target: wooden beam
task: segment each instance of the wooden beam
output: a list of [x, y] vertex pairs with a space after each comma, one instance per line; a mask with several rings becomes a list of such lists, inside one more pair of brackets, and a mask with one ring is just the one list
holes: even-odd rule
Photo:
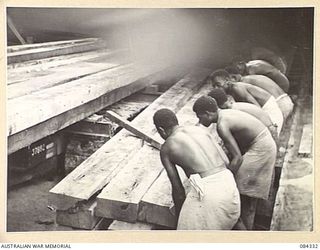
[[105, 114], [107, 118], [116, 123], [120, 126], [126, 129], [135, 135], [147, 142], [151, 144], [150, 145], [159, 150], [161, 149], [161, 146], [162, 144], [154, 138], [149, 135], [148, 135], [142, 131], [138, 128], [132, 125], [131, 122], [128, 121], [115, 113], [116, 112], [111, 111], [107, 111]]
[[98, 40], [98, 38], [85, 38], [83, 39], [68, 40], [60, 41], [48, 42], [40, 43], [28, 44], [18, 45], [8, 46], [7, 49], [7, 53], [9, 53], [27, 50], [38, 48], [45, 48], [64, 45], [72, 45], [82, 43], [93, 42], [97, 42]]
[[[60, 56], [52, 58], [51, 57], [49, 61], [45, 59], [34, 61], [33, 60], [33, 64], [26, 62], [24, 66], [23, 63], [19, 64], [19, 67], [12, 68], [8, 67], [7, 76], [7, 84], [10, 87], [16, 87], [11, 85], [16, 85], [27, 82], [30, 86], [31, 85], [35, 84], [31, 81], [36, 81], [40, 78], [52, 75], [52, 78], [56, 77], [55, 73], [61, 74], [59, 75], [68, 74], [72, 76], [82, 75], [86, 75], [79, 70], [85, 69], [93, 65], [99, 68], [103, 68], [103, 65], [114, 64], [124, 64], [128, 62], [123, 55], [123, 52], [119, 51], [110, 52], [110, 51], [96, 51], [92, 52], [88, 52], [83, 55], [76, 53], [77, 57], [74, 54], [66, 56]], [[94, 70], [91, 72], [98, 71], [99, 70]]]
[[108, 184], [97, 197], [97, 204], [96, 215], [102, 217], [131, 222], [135, 222], [137, 219], [140, 200], [148, 189], [163, 170], [159, 155], [159, 151], [153, 148], [146, 146], [144, 146], [119, 172]]
[[111, 63], [101, 63], [97, 64], [84, 62], [86, 63], [77, 63], [76, 65], [66, 66], [57, 69], [51, 70], [48, 74], [33, 78], [29, 80], [14, 84], [9, 85], [7, 88], [7, 98], [8, 100], [27, 95], [40, 91], [44, 89], [52, 87], [66, 83], [86, 77], [98, 73], [121, 66], [119, 64]]
[[[163, 226], [170, 228], [176, 228], [176, 217], [174, 203], [172, 197], [172, 191], [171, 184], [168, 178], [166, 171], [162, 171], [160, 176], [156, 180], [142, 198], [139, 204], [138, 221], [150, 223]], [[182, 169], [178, 166], [179, 175], [184, 185], [185, 189], [189, 189], [187, 178], [184, 173]]]
[[95, 50], [102, 48], [105, 46], [101, 41], [95, 41], [93, 42], [87, 42], [78, 44], [70, 45], [62, 45], [54, 47], [44, 48], [37, 48], [28, 50], [9, 53], [7, 55], [7, 63], [9, 64], [44, 58], [52, 57], [60, 55], [63, 55], [75, 53], [88, 51]]
[[[130, 132], [122, 130], [113, 137], [90, 157], [79, 166], [64, 179], [52, 189], [50, 191], [54, 198], [52, 203], [59, 202], [65, 207], [74, 205], [74, 200], [87, 200], [97, 192], [107, 185], [126, 164], [132, 156], [136, 154], [141, 147], [141, 141], [134, 137], [130, 136]], [[203, 80], [211, 71], [207, 69], [201, 69], [190, 74], [173, 86], [161, 96], [157, 98], [154, 102], [133, 120], [133, 124], [149, 133], [155, 133], [152, 117], [155, 111], [163, 107], [171, 108], [175, 112], [181, 108], [185, 103], [194, 93], [199, 86], [199, 81]]]
[[[8, 101], [8, 117], [7, 121], [8, 127], [8, 152], [9, 154], [30, 144], [42, 138], [85, 118], [101, 109], [118, 101], [129, 95], [142, 89], [151, 82], [146, 77], [159, 69], [149, 68], [139, 69], [132, 65], [126, 65], [117, 68], [102, 72], [49, 89], [40, 91], [30, 95], [17, 98]], [[30, 117], [30, 113], [35, 114]]]
[[34, 60], [18, 63], [11, 64], [7, 65], [7, 76], [8, 80], [7, 85], [8, 85], [25, 80], [31, 79], [34, 73], [48, 70], [51, 68], [53, 68], [61, 66], [65, 66], [79, 62], [98, 62], [104, 60], [104, 57], [111, 58], [118, 58], [125, 57], [127, 51], [122, 49], [116, 50], [103, 49], [101, 50], [96, 50], [78, 53], [57, 56], [53, 57]]

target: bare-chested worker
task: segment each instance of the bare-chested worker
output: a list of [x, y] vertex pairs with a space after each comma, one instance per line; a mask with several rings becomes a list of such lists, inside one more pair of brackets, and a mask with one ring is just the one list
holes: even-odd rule
[[288, 94], [283, 91], [272, 79], [263, 75], [251, 75], [241, 76], [241, 75], [235, 67], [226, 67], [226, 71], [230, 74], [231, 81], [232, 80], [236, 82], [243, 82], [251, 84], [261, 88], [265, 90], [271, 94], [275, 98], [277, 103], [283, 114], [284, 118], [285, 121], [291, 113], [294, 105], [291, 99]]
[[269, 131], [264, 124], [254, 117], [242, 111], [230, 109], [218, 110], [216, 101], [211, 96], [202, 96], [195, 101], [193, 109], [199, 119], [199, 122], [205, 126], [209, 126], [212, 122], [217, 124], [217, 131], [231, 155], [231, 160], [228, 168], [233, 172], [241, 197], [241, 218], [247, 229], [251, 229], [253, 224], [252, 214], [250, 211], [256, 204], [257, 198], [268, 199], [276, 157], [276, 145]]
[[237, 102], [246, 102], [254, 104], [263, 109], [270, 117], [273, 123], [277, 125], [278, 129], [278, 136], [280, 133], [282, 128], [283, 122], [283, 115], [274, 97], [262, 88], [246, 83], [240, 82], [236, 82], [232, 81], [230, 76], [228, 72], [224, 70], [217, 70], [211, 73], [207, 81], [211, 83], [214, 88], [220, 87], [224, 89], [226, 93], [232, 95]]
[[228, 99], [226, 94], [224, 90], [221, 88], [216, 88], [209, 92], [208, 95], [215, 99], [220, 109], [230, 109], [239, 110], [247, 113], [255, 117], [263, 123], [269, 130], [277, 145], [278, 141], [277, 126], [273, 124], [268, 114], [261, 108], [253, 104], [244, 102], [235, 102], [231, 100]]
[[286, 74], [287, 69], [287, 65], [285, 59], [280, 56], [279, 56], [273, 51], [269, 49], [262, 47], [256, 47], [251, 49], [251, 60], [263, 60], [269, 63], [275, 67], [280, 70], [281, 73]]
[[[165, 141], [161, 148], [160, 154], [162, 163], [167, 173], [172, 186], [172, 193], [178, 220], [177, 225], [177, 229], [188, 230], [199, 230], [203, 229], [214, 230], [231, 230], [238, 220], [240, 215], [240, 199], [238, 190], [233, 176], [226, 166], [229, 162], [227, 157], [215, 142], [205, 128], [198, 126], [179, 126], [176, 115], [170, 109], [160, 109], [154, 115], [153, 120], [158, 132]], [[178, 174], [176, 165], [180, 166], [189, 178], [192, 188], [186, 196], [182, 182]]]
[[288, 78], [278, 69], [269, 63], [265, 61], [261, 60], [253, 60], [246, 63], [244, 62], [240, 62], [235, 65], [238, 69], [241, 75], [264, 75], [270, 78], [275, 82], [282, 88], [284, 92], [288, 92], [290, 86]]

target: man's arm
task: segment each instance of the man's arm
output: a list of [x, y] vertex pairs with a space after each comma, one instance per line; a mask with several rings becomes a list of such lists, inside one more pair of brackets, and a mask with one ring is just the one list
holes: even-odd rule
[[180, 178], [176, 167], [174, 163], [170, 160], [169, 153], [169, 149], [164, 145], [161, 150], [160, 153], [161, 161], [167, 173], [167, 174], [172, 186], [172, 192], [173, 200], [175, 205], [175, 209], [177, 218], [179, 217], [180, 211], [186, 196], [185, 195], [185, 191]]
[[225, 124], [220, 124], [217, 126], [217, 130], [219, 135], [224, 142], [225, 145], [231, 155], [231, 160], [230, 164], [228, 168], [232, 171], [233, 174], [236, 174], [238, 170], [241, 165], [243, 160], [241, 152], [235, 139], [229, 129], [227, 125], [226, 127]]

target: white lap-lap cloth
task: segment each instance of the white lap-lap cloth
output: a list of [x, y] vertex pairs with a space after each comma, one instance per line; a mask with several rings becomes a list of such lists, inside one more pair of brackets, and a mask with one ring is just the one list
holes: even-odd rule
[[238, 171], [235, 176], [235, 178], [240, 194], [255, 198], [268, 199], [269, 194], [272, 180], [272, 176], [274, 168], [276, 158], [276, 154], [277, 150], [276, 145], [268, 129], [266, 127], [254, 140], [248, 150], [243, 156], [243, 161]]
[[240, 196], [232, 173], [227, 169], [226, 169], [215, 174], [202, 178], [201, 178], [199, 174], [191, 175], [189, 180], [192, 187], [186, 197], [179, 216], [177, 230], [231, 230], [237, 221], [240, 215]]
[[285, 93], [276, 98], [276, 101], [279, 107], [283, 114], [284, 120], [286, 120], [291, 113], [293, 109], [294, 105], [290, 97]]
[[281, 110], [278, 105], [275, 98], [272, 96], [270, 96], [269, 100], [266, 102], [262, 108], [265, 112], [267, 112], [272, 122], [277, 125], [277, 129], [278, 135], [280, 134], [283, 124], [283, 117], [284, 117]]

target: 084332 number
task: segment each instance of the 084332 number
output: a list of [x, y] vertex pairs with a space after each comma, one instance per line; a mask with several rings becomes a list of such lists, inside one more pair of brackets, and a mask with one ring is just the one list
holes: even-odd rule
[[299, 245], [301, 247], [299, 248], [306, 249], [318, 249], [318, 244], [316, 243], [312, 243], [306, 244], [308, 243], [303, 243]]

